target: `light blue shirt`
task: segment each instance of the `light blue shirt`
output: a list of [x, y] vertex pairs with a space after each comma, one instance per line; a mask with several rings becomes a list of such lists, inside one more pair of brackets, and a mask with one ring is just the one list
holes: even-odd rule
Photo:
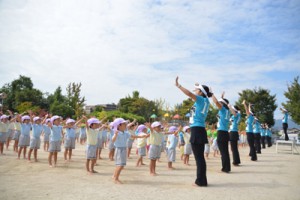
[[75, 138], [76, 136], [76, 130], [73, 128], [66, 128], [66, 132], [65, 137], [68, 138]]
[[210, 103], [208, 99], [201, 96], [196, 96], [196, 101], [191, 109], [190, 126], [191, 127], [205, 127], [205, 122], [208, 112], [210, 104]]
[[261, 136], [266, 136], [266, 129], [262, 128], [261, 129], [261, 133], [260, 131]]
[[168, 147], [168, 149], [175, 149], [178, 143], [178, 139], [174, 134], [170, 134], [169, 136], [168, 134], [168, 140], [170, 143]]
[[117, 148], [127, 147], [127, 140], [131, 137], [130, 133], [126, 131], [124, 132], [119, 131], [118, 134], [118, 135], [115, 142], [114, 141], [114, 146]]
[[43, 131], [46, 136], [49, 136], [51, 134], [51, 130], [49, 126], [44, 124], [43, 127]]
[[282, 122], [283, 123], [288, 123], [288, 113], [286, 112], [285, 111], [284, 116]]
[[254, 134], [258, 134], [262, 131], [260, 129], [261, 127], [259, 121], [255, 121], [254, 126], [253, 134], [254, 132]]
[[218, 129], [216, 130], [227, 131], [228, 131], [228, 127], [230, 116], [230, 111], [223, 106], [222, 107], [218, 112], [219, 117], [218, 122]]
[[42, 134], [43, 126], [40, 124], [33, 124], [32, 127], [32, 136], [35, 138], [40, 138], [41, 132]]
[[50, 140], [51, 141], [60, 141], [62, 137], [62, 131], [63, 127], [61, 126], [59, 126], [53, 125], [51, 129]]
[[246, 132], [251, 133], [253, 133], [253, 123], [254, 119], [253, 115], [250, 114], [247, 119], [246, 122]]
[[266, 129], [266, 136], [272, 137], [270, 136], [272, 136], [272, 131], [270, 129]]
[[25, 123], [21, 123], [21, 134], [25, 136], [30, 136], [30, 131], [32, 127], [30, 123], [26, 124]]
[[233, 114], [231, 117], [232, 124], [231, 122], [230, 131], [234, 132], [238, 132], [238, 126], [240, 122], [241, 118], [241, 114], [238, 112], [235, 117]]

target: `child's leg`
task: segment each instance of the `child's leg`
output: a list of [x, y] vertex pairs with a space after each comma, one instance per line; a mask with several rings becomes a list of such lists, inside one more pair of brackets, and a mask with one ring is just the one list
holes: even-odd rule
[[39, 149], [34, 149], [34, 156], [35, 162], [39, 161], [37, 159], [37, 150]]
[[49, 152], [48, 161], [50, 167], [52, 167], [52, 160], [53, 152]]
[[128, 148], [128, 152], [127, 157], [129, 158], [131, 153], [131, 149], [133, 148]]
[[65, 147], [64, 156], [65, 161], [67, 161], [67, 159], [68, 149], [66, 148]]
[[26, 155], [27, 147], [25, 145], [23, 153], [23, 158], [26, 159]]
[[90, 159], [87, 159], [86, 162], [86, 169], [88, 173], [90, 173], [90, 169], [89, 164], [90, 166], [89, 162], [90, 164]]
[[0, 154], [3, 154], [3, 145], [4, 145], [1, 141], [0, 143]]
[[102, 148], [99, 148], [98, 150], [98, 154], [97, 154], [99, 159], [102, 159], [101, 154]]
[[183, 160], [184, 164], [187, 164], [187, 156], [188, 155], [184, 154], [184, 159]]
[[54, 152], [54, 167], [56, 167], [57, 162], [57, 158], [58, 152]]
[[172, 162], [168, 162], [168, 167], [169, 169], [173, 169], [172, 164]]
[[115, 170], [114, 178], [115, 182], [115, 183], [119, 184], [123, 184], [122, 183], [119, 179], [120, 174], [123, 168], [123, 166], [117, 166]]
[[30, 148], [28, 154], [28, 161], [32, 160], [31, 159], [31, 154], [33, 150], [33, 149]]
[[189, 165], [189, 157], [191, 156], [187, 155], [186, 162], [187, 165]]
[[18, 159], [20, 159], [20, 156], [23, 149], [23, 147], [20, 147], [18, 153]]
[[17, 152], [18, 152], [18, 140], [15, 140], [14, 145], [14, 151]]
[[91, 162], [91, 171], [92, 173], [96, 173], [98, 172], [94, 170], [94, 167], [96, 163], [96, 159], [92, 159]]
[[8, 136], [6, 143], [6, 149], [7, 151], [9, 146], [10, 140], [10, 138]]
[[141, 157], [139, 157], [136, 164], [137, 167], [140, 166], [141, 161]]
[[145, 165], [143, 162], [143, 157], [141, 155], [141, 165]]
[[72, 153], [72, 149], [69, 149], [69, 154], [68, 155], [69, 161], [71, 161]]

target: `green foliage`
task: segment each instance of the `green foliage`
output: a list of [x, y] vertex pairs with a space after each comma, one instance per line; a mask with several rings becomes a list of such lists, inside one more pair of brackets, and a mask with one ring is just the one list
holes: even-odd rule
[[210, 124], [216, 124], [218, 122], [217, 115], [219, 110], [214, 106], [211, 104], [210, 105], [208, 113], [206, 120], [207, 123]]
[[137, 91], [133, 91], [133, 95], [132, 97], [128, 96], [119, 100], [118, 107], [121, 112], [126, 113], [131, 113], [136, 115], [141, 116], [145, 119], [149, 119], [149, 118], [152, 114], [156, 114], [158, 117], [158, 108], [154, 101], [151, 101], [139, 96], [139, 92]]
[[275, 122], [274, 119], [274, 111], [275, 111], [277, 107], [276, 102], [276, 95], [271, 95], [269, 90], [261, 88], [256, 89], [252, 90], [246, 89], [248, 90], [244, 90], [238, 95], [240, 96], [238, 101], [237, 104], [240, 108], [242, 111], [243, 121], [245, 118], [245, 112], [246, 114], [243, 104], [242, 106], [243, 99], [244, 101], [245, 99], [247, 103], [255, 104], [252, 106], [252, 111], [254, 112], [256, 117], [260, 120], [261, 123], [267, 123], [271, 126], [273, 126]]
[[284, 94], [287, 99], [288, 99], [287, 102], [282, 104], [286, 110], [287, 109], [289, 112], [289, 114], [293, 120], [294, 121], [298, 124], [300, 124], [300, 91], [299, 76], [297, 76], [294, 80], [291, 85], [288, 85], [288, 89]]
[[67, 88], [67, 99], [68, 105], [72, 108], [75, 113], [75, 116], [73, 117], [77, 118], [80, 117], [83, 113], [84, 109], [83, 108], [85, 100], [85, 97], [80, 97], [81, 89], [82, 84], [81, 83], [75, 84], [77, 83], [69, 83], [68, 87]]
[[73, 118], [74, 111], [73, 110], [69, 105], [63, 103], [57, 102], [59, 101], [55, 101], [53, 102], [55, 103], [51, 104], [50, 109], [50, 113], [52, 113], [54, 115], [58, 115], [63, 117], [64, 118], [70, 117]]
[[90, 115], [97, 117], [99, 119], [107, 118], [106, 119], [106, 120], [111, 122], [116, 118], [125, 118], [123, 119], [133, 121], [135, 118], [139, 124], [144, 123], [146, 122], [145, 118], [144, 118], [140, 116], [129, 113], [125, 113], [120, 111], [102, 111], [100, 112], [94, 112]]
[[30, 110], [35, 113], [38, 113], [40, 111], [40, 107], [36, 106], [32, 106], [32, 103], [30, 102], [23, 102], [16, 107], [18, 108], [16, 108], [19, 113], [21, 113], [26, 112]]

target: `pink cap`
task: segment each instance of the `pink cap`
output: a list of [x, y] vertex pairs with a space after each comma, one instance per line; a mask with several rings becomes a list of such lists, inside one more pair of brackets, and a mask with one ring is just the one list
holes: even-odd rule
[[48, 120], [47, 118], [45, 122], [46, 124], [50, 122], [50, 121], [49, 117]]
[[68, 119], [66, 122], [66, 124], [73, 123], [75, 123], [75, 120], [71, 119]]
[[148, 128], [144, 125], [139, 125], [137, 129], [138, 134], [139, 133], [143, 132], [144, 129], [146, 129]]
[[60, 117], [56, 115], [52, 117], [51, 118], [50, 120], [53, 125], [53, 123], [54, 121], [58, 119], [60, 119]]
[[30, 120], [30, 116], [26, 115], [24, 116], [22, 116], [21, 121], [23, 122], [25, 120]]
[[191, 128], [189, 126], [185, 126], [183, 129], [184, 133], [185, 132], [189, 129]]
[[127, 121], [122, 118], [116, 118], [113, 123], [113, 126], [114, 130], [117, 130], [118, 126], [123, 123], [127, 123]]
[[96, 118], [90, 118], [87, 122], [89, 126], [92, 124], [100, 124], [100, 121]]
[[0, 120], [5, 119], [9, 118], [8, 117], [7, 115], [2, 115], [0, 118]]
[[160, 122], [156, 121], [152, 123], [151, 126], [153, 128], [160, 126], [162, 126]]
[[168, 129], [170, 130], [168, 131], [173, 133], [177, 131], [177, 127], [176, 126], [172, 126]]
[[34, 117], [33, 120], [34, 122], [41, 119], [39, 118], [41, 117]]

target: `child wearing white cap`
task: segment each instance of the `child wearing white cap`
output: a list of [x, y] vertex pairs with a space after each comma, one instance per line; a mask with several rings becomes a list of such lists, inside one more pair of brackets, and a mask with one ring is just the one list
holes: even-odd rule
[[126, 128], [127, 121], [126, 121], [122, 118], [118, 118], [116, 119], [115, 119], [113, 124], [114, 134], [112, 138], [112, 142], [114, 142], [115, 148], [115, 162], [116, 166], [113, 177], [115, 183], [118, 184], [122, 184], [122, 183], [119, 179], [120, 174], [122, 170], [126, 164], [127, 152], [127, 141], [130, 137], [135, 138], [142, 138], [147, 136], [133, 136], [129, 134], [129, 133], [125, 131], [127, 127]]
[[184, 135], [184, 139], [185, 143], [184, 148], [184, 158], [183, 160], [185, 165], [190, 165], [189, 162], [189, 158], [192, 153], [192, 149], [190, 141], [191, 133], [190, 128], [189, 126], [185, 126], [183, 129]]
[[137, 135], [140, 136], [145, 136], [142, 138], [138, 138], [137, 140], [138, 156], [139, 156], [137, 161], [136, 166], [138, 167], [142, 165], [146, 165], [143, 162], [143, 157], [146, 156], [146, 143], [147, 145], [146, 139], [148, 136], [147, 132], [148, 130], [146, 126], [144, 125], [139, 125], [137, 128]]
[[64, 157], [65, 161], [71, 161], [72, 154], [72, 150], [75, 149], [76, 131], [77, 125], [83, 120], [81, 119], [76, 122], [75, 120], [71, 119], [67, 119], [65, 128], [65, 132], [66, 132], [64, 136], [64, 149], [65, 147]]
[[97, 155], [97, 148], [98, 136], [99, 130], [98, 130], [100, 122], [98, 119], [94, 118], [87, 119], [84, 115], [83, 117], [86, 121], [86, 132], [87, 136], [86, 155], [86, 169], [89, 174], [97, 173], [98, 172], [94, 170], [94, 167], [96, 163]]
[[[58, 152], [62, 151], [61, 150], [61, 143], [63, 132], [63, 128], [60, 124], [60, 122], [61, 118], [58, 116], [56, 115], [51, 117], [49, 126], [50, 126], [51, 131], [49, 143], [49, 154], [48, 158], [49, 166], [52, 167], [56, 167], [57, 162], [57, 158]], [[54, 164], [53, 166], [52, 158], [54, 158]]]
[[[135, 118], [132, 122], [127, 125], [128, 132], [131, 133], [129, 134], [134, 136], [135, 134], [136, 128], [137, 130], [137, 125], [135, 125], [136, 121], [136, 120]], [[128, 147], [127, 157], [130, 158], [131, 150], [133, 145], [134, 139], [130, 137], [127, 142], [127, 149]]]
[[108, 156], [110, 161], [113, 161], [114, 159], [115, 148], [114, 144], [112, 140], [113, 134], [114, 136], [113, 126], [113, 122], [111, 122], [108, 127], [108, 144], [109, 154]]
[[6, 141], [6, 136], [8, 132], [9, 123], [8, 118], [8, 116], [6, 115], [1, 115], [0, 120], [0, 154], [3, 155], [4, 155], [3, 153], [4, 145]]
[[32, 131], [32, 135], [30, 141], [30, 149], [28, 153], [28, 160], [30, 163], [31, 159], [31, 154], [33, 150], [34, 152], [34, 159], [36, 163], [37, 161], [37, 150], [40, 149], [40, 137], [42, 133], [43, 127], [42, 125], [45, 121], [48, 116], [46, 115], [44, 119], [41, 124], [41, 118], [39, 117], [35, 117], [33, 118]]
[[18, 114], [17, 116], [14, 116], [16, 117], [12, 119], [12, 123], [13, 129], [14, 134], [12, 139], [15, 141], [14, 144], [13, 148], [15, 152], [18, 152], [18, 147], [19, 139], [21, 132], [21, 118]]
[[43, 138], [44, 146], [43, 144], [44, 151], [48, 151], [49, 147], [50, 134], [51, 134], [50, 124], [51, 122], [49, 118], [47, 119], [46, 119], [43, 125]]
[[181, 129], [181, 125], [178, 129], [176, 126], [172, 126], [169, 128], [169, 132], [171, 133], [173, 133], [168, 136], [168, 148], [167, 152], [168, 162], [168, 169], [172, 170], [175, 169], [172, 165], [173, 162], [175, 162], [176, 156], [176, 147], [178, 143], [178, 134]]
[[20, 159], [20, 156], [23, 150], [23, 158], [26, 159], [26, 152], [27, 148], [30, 144], [30, 133], [32, 126], [30, 122], [32, 117], [27, 115], [23, 116], [22, 115], [21, 122], [21, 134], [20, 134], [18, 146], [19, 146], [18, 155], [18, 159]]

